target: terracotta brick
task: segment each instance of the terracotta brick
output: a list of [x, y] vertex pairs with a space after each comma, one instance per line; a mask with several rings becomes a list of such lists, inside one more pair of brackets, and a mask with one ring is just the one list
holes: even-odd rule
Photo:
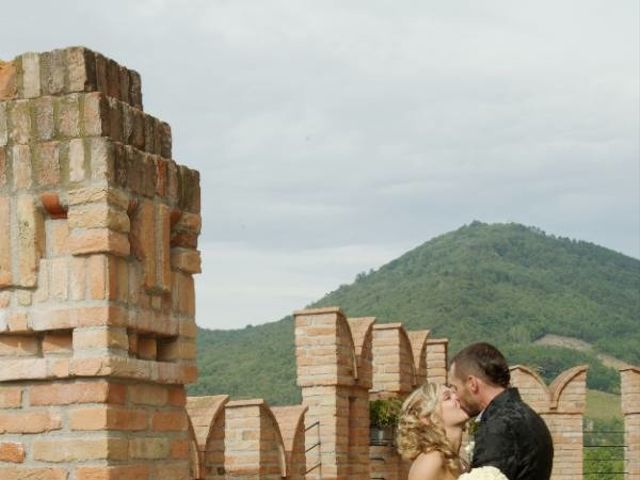
[[107, 59], [102, 55], [98, 53], [95, 53], [95, 65], [96, 85], [98, 91], [106, 93], [107, 91]]
[[37, 337], [31, 336], [3, 335], [0, 335], [0, 356], [31, 356], [38, 355], [39, 351], [39, 343]]
[[15, 413], [0, 413], [0, 433], [40, 433], [54, 430], [58, 430], [62, 428], [62, 422], [60, 416], [56, 414], [43, 411], [33, 411], [35, 412]]
[[33, 98], [39, 96], [41, 92], [40, 79], [40, 65], [39, 54], [35, 53], [27, 53], [22, 55], [21, 59], [23, 83], [23, 93], [24, 98]]
[[8, 62], [0, 64], [0, 101], [14, 98], [17, 94], [16, 67], [14, 62]]
[[126, 211], [118, 209], [107, 204], [99, 203], [93, 203], [79, 206], [70, 209], [68, 217], [71, 228], [107, 228], [124, 233], [128, 233], [130, 228], [129, 218]]
[[144, 437], [142, 438], [132, 438], [129, 442], [129, 456], [133, 459], [146, 459], [150, 460], [167, 458], [170, 454], [170, 440], [165, 437]]
[[29, 145], [14, 145], [12, 149], [13, 170], [14, 182], [15, 188], [19, 190], [31, 188], [32, 182], [32, 166], [31, 151]]
[[68, 150], [68, 162], [69, 182], [80, 182], [84, 180], [87, 174], [87, 169], [85, 157], [84, 143], [82, 139], [73, 139], [69, 141]]
[[62, 50], [54, 50], [54, 51], [42, 53], [40, 56], [41, 80], [42, 95], [57, 95], [64, 92], [65, 68], [65, 52]]
[[69, 246], [73, 254], [77, 255], [95, 253], [110, 253], [121, 256], [129, 256], [129, 241], [126, 235], [105, 229], [89, 229], [87, 230], [76, 230], [72, 232], [69, 238]]
[[143, 200], [131, 217], [131, 231], [130, 235], [131, 243], [131, 253], [143, 261], [144, 285], [146, 289], [153, 289], [156, 284], [156, 239], [155, 234], [149, 232], [155, 232], [154, 217], [154, 208], [151, 202]]
[[0, 462], [19, 463], [24, 463], [25, 453], [24, 446], [22, 443], [6, 442], [0, 442]]
[[26, 194], [17, 196], [17, 217], [21, 220], [18, 225], [18, 269], [20, 276], [19, 280], [17, 284], [23, 287], [32, 287], [36, 286], [38, 264], [44, 242], [44, 226], [42, 218], [40, 214], [36, 209], [33, 199], [31, 195]]
[[76, 469], [76, 480], [149, 480], [150, 469], [149, 465], [133, 465], [131, 466], [81, 466]]
[[32, 125], [31, 124], [31, 118], [29, 110], [29, 102], [25, 100], [19, 100], [9, 104], [8, 109], [7, 108], [11, 127], [8, 133], [8, 139], [14, 143], [20, 145], [24, 145], [28, 143], [30, 139]]
[[47, 240], [46, 244], [48, 257], [66, 256], [70, 253], [68, 247], [69, 226], [66, 219], [61, 219], [57, 220], [49, 220], [46, 222]]
[[100, 437], [98, 438], [85, 438], [80, 441], [76, 438], [64, 439], [59, 438], [47, 440], [41, 439], [34, 440], [32, 444], [32, 456], [36, 460], [55, 463], [70, 462], [77, 462], [106, 459], [113, 460], [126, 460], [128, 456], [127, 450], [129, 442], [125, 439]]
[[85, 298], [86, 282], [86, 276], [87, 270], [85, 257], [71, 257], [69, 265], [71, 278], [73, 279], [70, 285], [70, 300], [81, 300]]
[[21, 387], [15, 387], [0, 385], [0, 409], [13, 408], [18, 408], [21, 406], [22, 398], [22, 391]]
[[152, 429], [157, 432], [174, 431], [186, 431], [187, 427], [187, 420], [185, 412], [181, 411], [175, 412], [158, 412], [153, 415], [152, 420]]
[[111, 384], [104, 381], [91, 382], [63, 383], [48, 385], [36, 385], [31, 387], [30, 398], [30, 404], [35, 406], [54, 405], [63, 405], [89, 403], [124, 403], [124, 386], [117, 384]]
[[179, 248], [173, 248], [171, 251], [171, 267], [174, 269], [180, 270], [186, 273], [201, 273], [201, 260], [200, 253], [195, 250]]
[[115, 168], [114, 163], [114, 156], [113, 145], [106, 140], [108, 139], [101, 137], [99, 138], [93, 138], [89, 139], [89, 146], [91, 170], [91, 178], [94, 180], [104, 181], [105, 180], [110, 182], [113, 181]]
[[6, 467], [0, 467], [0, 479], [5, 480], [68, 480], [68, 473], [61, 468], [48, 468], [50, 467], [40, 468]]
[[137, 384], [128, 386], [128, 398], [130, 402], [140, 405], [147, 405], [162, 406], [167, 404], [168, 400], [168, 392], [167, 387], [150, 384]]
[[100, 93], [96, 92], [83, 96], [83, 108], [82, 117], [85, 134], [89, 136], [99, 136], [108, 134], [108, 130], [105, 130], [107, 120], [105, 117], [107, 106], [104, 96]]
[[66, 59], [66, 67], [69, 86], [69, 91], [76, 92], [87, 91], [92, 88], [95, 88], [95, 72], [92, 73], [91, 62], [94, 58], [92, 52], [80, 47], [65, 49]]
[[191, 454], [190, 449], [190, 440], [174, 440], [171, 444], [171, 458], [178, 459], [189, 459]]
[[105, 299], [107, 296], [107, 256], [100, 254], [87, 257], [87, 274], [88, 294], [90, 299], [99, 300]]
[[12, 285], [12, 259], [11, 236], [10, 220], [11, 202], [10, 198], [7, 196], [0, 195], [0, 287], [6, 287]]
[[155, 465], [155, 471], [153, 474], [153, 478], [156, 480], [191, 480], [191, 475], [190, 477], [188, 465], [186, 462], [181, 462], [174, 465]]
[[157, 356], [157, 342], [155, 338], [151, 337], [143, 337], [139, 336], [137, 345], [138, 349], [138, 357], [142, 359], [154, 360]]
[[69, 262], [67, 258], [56, 258], [50, 260], [49, 297], [61, 301], [68, 299], [69, 283], [69, 273], [68, 264]]
[[73, 330], [73, 345], [74, 351], [85, 349], [97, 349], [114, 348], [128, 351], [129, 344], [126, 329], [118, 327], [102, 326], [97, 327], [77, 328]]
[[[7, 157], [7, 148], [0, 143], [0, 187], [3, 187], [9, 184], [10, 181], [9, 176], [9, 165]], [[2, 128], [0, 125], [0, 135], [2, 135]], [[1, 116], [1, 110], [0, 113]]]
[[37, 181], [41, 185], [54, 185], [60, 181], [60, 172], [59, 149], [58, 142], [49, 142], [39, 144], [37, 149], [38, 167]]
[[71, 332], [65, 332], [59, 333], [48, 333], [43, 337], [42, 344], [42, 349], [44, 354], [69, 354], [73, 352], [72, 341], [72, 336]]
[[69, 204], [72, 206], [89, 203], [104, 203], [115, 206], [126, 211], [129, 207], [130, 198], [128, 194], [119, 190], [102, 185], [91, 185], [93, 186], [79, 188], [69, 191], [67, 195]]
[[57, 115], [55, 124], [57, 134], [62, 137], [71, 138], [77, 138], [80, 133], [79, 125], [80, 121], [79, 103], [77, 93], [56, 98], [56, 107]]
[[171, 234], [170, 211], [169, 207], [163, 204], [158, 204], [156, 208], [156, 216], [155, 220], [156, 224], [155, 232], [158, 232], [155, 240], [157, 244], [156, 249], [156, 258], [153, 260], [157, 262], [156, 273], [157, 271], [156, 289], [160, 291], [168, 292], [171, 286], [171, 257], [170, 246]]
[[37, 138], [41, 141], [48, 141], [53, 139], [55, 131], [54, 124], [54, 105], [52, 97], [40, 97], [33, 101], [33, 105], [35, 106], [35, 115]]
[[[30, 291], [26, 290], [19, 290], [16, 294], [16, 299], [18, 300], [18, 304], [22, 307], [27, 307], [31, 305], [33, 295]], [[22, 316], [26, 316], [25, 312], [20, 312]], [[13, 313], [9, 315], [15, 316], [17, 312], [13, 312]]]
[[108, 407], [81, 408], [73, 410], [69, 413], [70, 428], [73, 430], [94, 431], [105, 430], [130, 431], [136, 431], [147, 430], [149, 421], [147, 412], [143, 410], [137, 410], [119, 407]]

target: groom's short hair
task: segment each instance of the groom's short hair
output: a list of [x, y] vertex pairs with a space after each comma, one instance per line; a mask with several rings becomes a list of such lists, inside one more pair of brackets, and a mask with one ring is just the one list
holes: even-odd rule
[[481, 342], [472, 344], [466, 347], [455, 355], [450, 363], [455, 365], [455, 371], [457, 376], [461, 378], [465, 378], [469, 375], [474, 375], [493, 385], [507, 388], [510, 383], [510, 371], [506, 360], [503, 354], [494, 346], [488, 343]]

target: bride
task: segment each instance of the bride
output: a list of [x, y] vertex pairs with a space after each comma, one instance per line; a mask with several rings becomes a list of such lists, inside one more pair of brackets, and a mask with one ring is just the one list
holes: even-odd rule
[[463, 430], [469, 417], [461, 407], [455, 394], [447, 386], [428, 383], [414, 391], [403, 403], [399, 420], [397, 438], [398, 451], [403, 458], [412, 462], [407, 480], [453, 480], [459, 477], [466, 467], [458, 454], [461, 445]]

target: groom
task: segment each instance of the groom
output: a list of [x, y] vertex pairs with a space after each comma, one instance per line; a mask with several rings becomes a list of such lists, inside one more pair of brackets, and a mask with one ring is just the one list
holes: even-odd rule
[[517, 389], [510, 387], [510, 373], [507, 362], [499, 350], [487, 343], [477, 343], [468, 346], [458, 353], [451, 361], [449, 373], [449, 381], [459, 400], [463, 409], [471, 416], [477, 416], [478, 427], [474, 437], [475, 443], [471, 469], [490, 465], [496, 467], [511, 480], [548, 480], [551, 474], [553, 458], [553, 443], [548, 429], [541, 417], [522, 401]]

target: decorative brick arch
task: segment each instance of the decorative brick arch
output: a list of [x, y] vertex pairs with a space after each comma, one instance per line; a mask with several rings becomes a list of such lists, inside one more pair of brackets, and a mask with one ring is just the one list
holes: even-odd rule
[[372, 369], [372, 343], [373, 327], [376, 321], [375, 317], [363, 317], [361, 318], [348, 318], [347, 320], [351, 331], [355, 349], [355, 353], [357, 361], [357, 375], [356, 379], [359, 380], [361, 385], [371, 387]]
[[408, 331], [407, 334], [412, 347], [413, 358], [415, 363], [414, 368], [415, 373], [414, 386], [418, 386], [424, 383], [427, 379], [427, 341], [430, 334], [430, 330], [419, 330], [417, 331]]
[[271, 410], [279, 426], [283, 439], [286, 456], [288, 480], [303, 480], [306, 472], [305, 424], [304, 419], [307, 409], [305, 406], [298, 405], [295, 406], [271, 407]]
[[239, 400], [231, 401], [225, 405], [225, 474], [230, 478], [258, 478], [266, 480], [279, 480], [288, 477], [286, 452], [284, 443], [277, 420], [273, 413], [265, 401], [261, 399]]
[[582, 477], [583, 471], [583, 417], [586, 405], [586, 378], [588, 366], [584, 365], [574, 367], [559, 374], [548, 388], [544, 382], [537, 373], [528, 367], [518, 365], [511, 368], [511, 382], [513, 386], [518, 388], [524, 401], [543, 417], [549, 428], [554, 442], [555, 453], [552, 480], [568, 480]]
[[416, 384], [416, 363], [414, 359], [413, 346], [406, 331], [401, 323], [374, 324], [373, 331], [373, 384], [371, 398], [384, 398], [404, 396], [411, 392]]
[[216, 396], [188, 397], [186, 407], [192, 423], [197, 446], [199, 466], [198, 471], [200, 475], [196, 480], [224, 479], [224, 467], [225, 415], [225, 406], [229, 399], [229, 395], [219, 395]]

